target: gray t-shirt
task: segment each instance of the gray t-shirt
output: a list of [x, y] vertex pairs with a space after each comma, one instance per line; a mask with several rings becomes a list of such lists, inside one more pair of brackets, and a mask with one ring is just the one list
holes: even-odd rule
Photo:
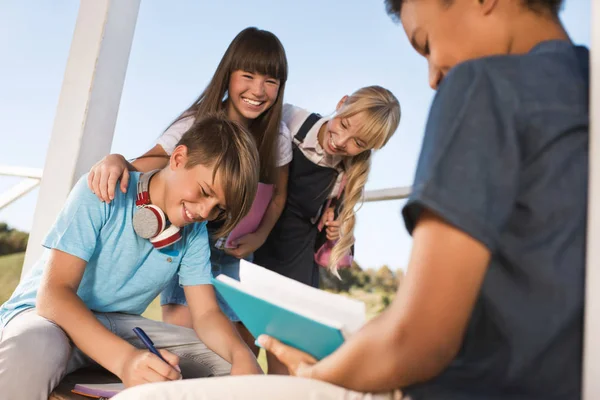
[[459, 354], [449, 367], [433, 380], [406, 389], [413, 399], [580, 399], [587, 196], [589, 119], [588, 100], [589, 74], [587, 49], [562, 41], [550, 41], [539, 44], [526, 55], [498, 56], [466, 62], [454, 68], [443, 81], [432, 105], [411, 196], [402, 212], [407, 228], [411, 233], [424, 207], [482, 243], [491, 251], [492, 257]]

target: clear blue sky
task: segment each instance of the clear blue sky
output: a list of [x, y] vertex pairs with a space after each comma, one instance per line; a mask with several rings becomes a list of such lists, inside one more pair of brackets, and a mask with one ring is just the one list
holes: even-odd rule
[[[379, 84], [393, 91], [402, 105], [402, 119], [399, 129], [386, 148], [376, 154], [367, 188], [372, 189], [410, 185], [414, 173], [427, 114], [433, 93], [428, 87], [426, 62], [412, 50], [400, 26], [393, 24], [385, 13], [382, 0], [312, 0], [298, 1], [256, 0], [252, 2], [179, 0], [175, 2], [142, 0], [112, 149], [132, 158], [149, 149], [165, 127], [195, 99], [208, 82], [228, 44], [239, 31], [250, 25], [269, 30], [278, 36], [286, 48], [290, 69], [285, 101], [321, 113], [330, 113], [343, 95], [365, 85]], [[79, 4], [77, 0], [2, 0], [0, 9], [0, 165], [43, 167]], [[389, 201], [363, 205], [358, 214], [356, 259], [364, 267], [376, 267], [387, 264], [393, 268], [403, 268], [408, 260], [410, 243], [399, 214], [402, 201]], [[590, 0], [567, 0], [561, 17], [573, 41], [590, 46]], [[31, 228], [37, 193], [36, 189], [0, 212], [0, 219], [23, 231]], [[0, 193], [19, 181], [15, 178], [0, 177]]]

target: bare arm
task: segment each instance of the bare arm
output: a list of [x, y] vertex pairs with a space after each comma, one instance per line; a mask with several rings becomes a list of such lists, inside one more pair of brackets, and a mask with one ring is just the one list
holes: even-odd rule
[[458, 352], [490, 259], [490, 253], [484, 245], [430, 213], [425, 212], [421, 217], [414, 231], [413, 248], [406, 277], [397, 296], [389, 308], [348, 341], [340, 350], [316, 365], [313, 376], [355, 390], [366, 391], [394, 389], [430, 379], [440, 373], [452, 360]]
[[169, 157], [165, 150], [164, 150], [162, 146], [157, 144], [151, 149], [135, 160], [131, 163], [127, 163], [134, 169], [129, 169], [141, 172], [146, 172], [151, 171], [157, 169], [161, 169], [165, 167], [168, 163]]
[[[78, 348], [105, 368], [121, 378], [127, 386], [150, 381], [163, 381], [171, 379], [178, 379], [179, 374], [153, 354], [135, 349], [132, 345], [111, 332], [100, 323], [77, 295], [77, 291], [86, 266], [86, 261], [67, 253], [53, 249], [45, 271], [37, 298], [37, 311], [39, 315], [54, 322], [64, 330]], [[178, 360], [176, 356], [163, 352], [167, 359], [177, 365]], [[144, 369], [144, 373], [140, 373], [140, 369]]]
[[287, 195], [287, 187], [289, 172], [289, 164], [277, 168], [276, 182], [273, 196], [266, 211], [261, 223], [256, 232], [246, 235], [238, 240], [238, 248], [227, 250], [227, 252], [239, 258], [243, 258], [257, 249], [263, 244], [280, 216], [286, 203]]
[[88, 186], [98, 197], [102, 201], [108, 203], [114, 199], [114, 192], [117, 185], [117, 182], [120, 178], [120, 189], [124, 194], [127, 190], [129, 179], [129, 171], [134, 171], [147, 172], [156, 169], [164, 168], [168, 162], [168, 155], [160, 145], [156, 145], [132, 163], [129, 163], [121, 154], [111, 154], [105, 157], [92, 167], [88, 176]]
[[208, 347], [224, 359], [232, 364], [231, 375], [254, 373], [262, 373], [254, 355], [239, 336], [236, 329], [228, 318], [223, 314], [218, 305], [212, 285], [196, 285], [194, 286], [184, 286], [184, 291], [192, 317], [193, 327], [201, 341]]
[[413, 247], [407, 273], [395, 299], [387, 310], [370, 322], [330, 356], [313, 365], [307, 355], [283, 345], [271, 339], [267, 339], [266, 347], [285, 363], [296, 374], [322, 380], [357, 391], [381, 391], [395, 389], [430, 379], [446, 368], [458, 352], [490, 259], [490, 251], [476, 240], [428, 212], [424, 211], [413, 233]]

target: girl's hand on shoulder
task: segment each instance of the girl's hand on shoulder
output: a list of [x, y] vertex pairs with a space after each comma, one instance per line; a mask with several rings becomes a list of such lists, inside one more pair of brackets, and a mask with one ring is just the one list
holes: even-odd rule
[[148, 351], [135, 349], [133, 353], [125, 362], [119, 375], [125, 386], [130, 387], [145, 383], [171, 381], [181, 379], [181, 373], [178, 365], [179, 361], [179, 357], [165, 350], [158, 350], [161, 354], [169, 363], [168, 365], [158, 357]]
[[88, 186], [101, 201], [108, 203], [114, 199], [115, 188], [117, 185], [117, 180], [121, 180], [120, 188], [123, 193], [126, 193], [129, 181], [129, 172], [127, 166], [127, 162], [123, 156], [119, 154], [112, 154], [105, 157], [93, 166], [90, 171], [88, 177]]
[[255, 251], [264, 244], [266, 238], [259, 234], [255, 233], [250, 233], [238, 239], [236, 243], [238, 247], [231, 249], [226, 249], [225, 251], [226, 253], [241, 259], [246, 257]]
[[290, 375], [299, 377], [312, 378], [313, 372], [313, 368], [317, 361], [314, 357], [295, 348], [283, 344], [277, 340], [267, 335], [262, 335], [257, 339], [262, 347], [277, 357], [288, 369]]

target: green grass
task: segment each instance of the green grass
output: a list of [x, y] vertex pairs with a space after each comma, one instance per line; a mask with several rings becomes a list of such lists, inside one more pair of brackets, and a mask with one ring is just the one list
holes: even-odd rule
[[0, 256], [0, 304], [4, 303], [11, 295], [20, 280], [20, 276], [24, 259], [25, 253], [16, 253], [11, 255]]

